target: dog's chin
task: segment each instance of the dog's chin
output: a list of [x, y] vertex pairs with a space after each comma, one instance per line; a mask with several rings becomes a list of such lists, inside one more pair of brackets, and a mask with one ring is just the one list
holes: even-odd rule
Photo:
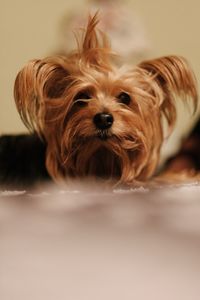
[[137, 143], [136, 139], [127, 135], [126, 138], [117, 135], [109, 131], [100, 131], [98, 132], [94, 132], [93, 135], [86, 136], [76, 136], [76, 140], [74, 139], [72, 143], [71, 151], [65, 152], [68, 154], [65, 159], [65, 164], [66, 176], [70, 176], [79, 178], [92, 177], [104, 179], [118, 182], [122, 180], [132, 180], [136, 174], [137, 164], [138, 160], [141, 164], [141, 154], [144, 158], [142, 144]]
[[[113, 152], [109, 149], [103, 146], [98, 148], [88, 160], [86, 167], [86, 172], [89, 177], [95, 177], [101, 179], [119, 179], [121, 176], [121, 166], [120, 157], [119, 157]], [[103, 137], [103, 140], [105, 140], [105, 137]], [[106, 139], [108, 138], [107, 136]]]

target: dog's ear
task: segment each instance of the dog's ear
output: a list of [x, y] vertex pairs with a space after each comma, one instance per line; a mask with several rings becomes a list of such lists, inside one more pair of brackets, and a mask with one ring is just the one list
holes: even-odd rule
[[67, 87], [69, 74], [64, 65], [63, 58], [49, 58], [42, 60], [33, 60], [28, 63], [18, 74], [15, 81], [14, 90], [14, 95], [16, 104], [21, 117], [24, 123], [28, 129], [38, 132], [40, 134], [42, 134], [43, 129], [45, 106], [45, 101], [50, 99], [61, 98], [63, 95]]
[[176, 113], [175, 98], [179, 97], [184, 100], [191, 99], [195, 111], [198, 103], [197, 83], [193, 72], [188, 63], [184, 58], [177, 56], [167, 56], [156, 59], [145, 61], [139, 64], [139, 68], [145, 71], [145, 74], [150, 76], [150, 82], [156, 82], [157, 89], [161, 89], [162, 95], [162, 99], [159, 104], [161, 112], [165, 116], [169, 126], [173, 128], [176, 118]]

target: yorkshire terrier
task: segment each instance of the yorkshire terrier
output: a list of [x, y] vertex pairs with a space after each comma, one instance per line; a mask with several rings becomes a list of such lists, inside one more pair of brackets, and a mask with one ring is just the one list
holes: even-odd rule
[[[165, 119], [170, 134], [176, 121], [176, 100], [178, 96], [184, 101], [190, 100], [195, 110], [197, 106], [197, 90], [195, 77], [188, 63], [184, 58], [177, 56], [167, 56], [151, 60], [143, 61], [134, 67], [121, 66], [119, 57], [112, 52], [107, 38], [105, 34], [97, 30], [98, 16], [89, 17], [87, 28], [82, 36], [82, 40], [78, 40], [78, 49], [66, 56], [55, 56], [30, 61], [18, 74], [15, 82], [14, 93], [17, 108], [24, 123], [34, 134], [29, 136], [14, 137], [17, 143], [12, 144], [8, 137], [0, 138], [0, 166], [1, 180], [6, 181], [6, 176], [11, 179], [23, 177], [26, 182], [36, 179], [38, 175], [58, 181], [70, 178], [80, 178], [91, 177], [110, 179], [123, 184], [132, 184], [136, 181], [145, 181], [151, 178], [154, 174], [160, 158], [160, 149], [164, 139], [163, 126], [163, 119]], [[13, 166], [9, 161], [13, 159]]]

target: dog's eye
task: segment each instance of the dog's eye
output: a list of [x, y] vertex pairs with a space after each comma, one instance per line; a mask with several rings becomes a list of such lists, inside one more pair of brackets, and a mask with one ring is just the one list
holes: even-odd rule
[[91, 95], [90, 97], [89, 93], [85, 92], [81, 92], [77, 94], [74, 99], [76, 104], [77, 105], [81, 107], [83, 107], [87, 105], [87, 101], [84, 100], [88, 100], [91, 99]]
[[130, 95], [124, 92], [123, 92], [119, 94], [117, 98], [118, 98], [119, 102], [125, 104], [125, 105], [129, 105], [131, 100], [130, 96], [128, 96]]
[[84, 92], [80, 92], [82, 93], [79, 93], [76, 95], [75, 100], [83, 100], [90, 99], [91, 98], [89, 94], [90, 93]]

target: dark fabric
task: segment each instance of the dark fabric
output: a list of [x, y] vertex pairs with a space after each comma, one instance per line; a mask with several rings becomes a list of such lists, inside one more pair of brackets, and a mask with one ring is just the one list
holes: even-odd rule
[[15, 187], [22, 188], [35, 185], [45, 181], [50, 180], [48, 173], [45, 166], [45, 159], [46, 145], [37, 137], [39, 136], [32, 134], [33, 135], [23, 134], [21, 135], [6, 135], [0, 136], [0, 187]]
[[200, 118], [199, 120], [195, 126], [191, 133], [182, 143], [181, 149], [179, 151], [176, 155], [169, 159], [167, 163], [167, 168], [171, 168], [175, 171], [180, 171], [183, 169], [192, 169], [198, 172], [200, 171]]

